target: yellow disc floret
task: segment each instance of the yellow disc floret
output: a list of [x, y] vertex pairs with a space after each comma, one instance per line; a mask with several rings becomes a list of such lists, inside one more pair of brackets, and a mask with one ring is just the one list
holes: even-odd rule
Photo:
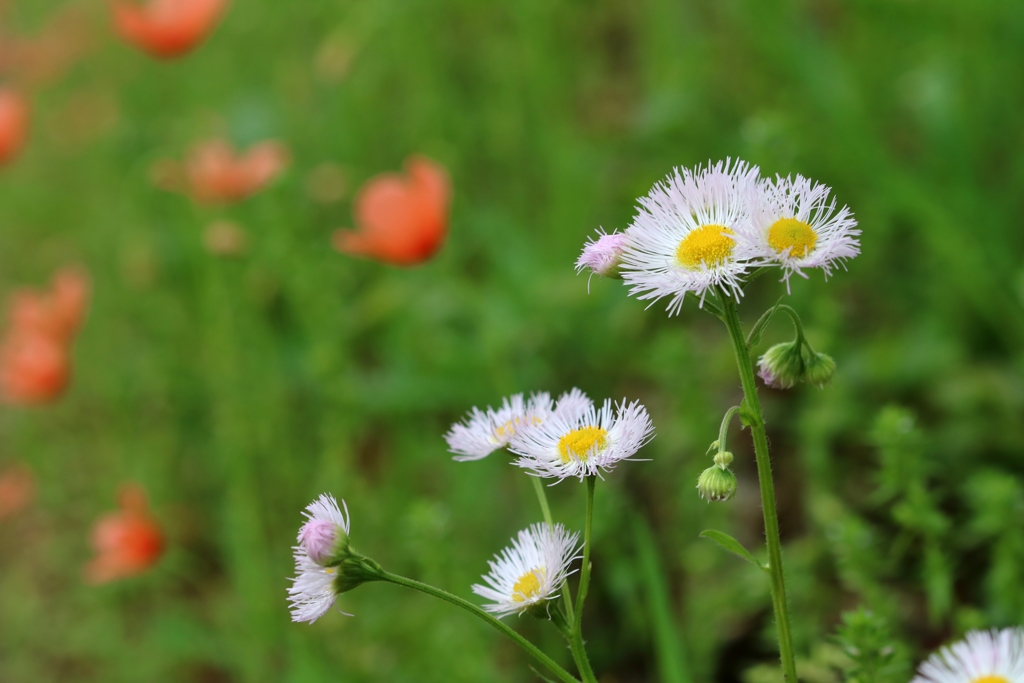
[[510, 420], [505, 423], [497, 427], [494, 431], [495, 438], [501, 441], [507, 441], [513, 436], [518, 420]]
[[[522, 418], [516, 417], [495, 428], [494, 433], [495, 438], [500, 441], [507, 441], [514, 435], [516, 428], [520, 427], [528, 418]], [[535, 416], [529, 419], [533, 425], [538, 425], [543, 421], [538, 417]]]
[[559, 440], [558, 447], [562, 463], [567, 464], [573, 459], [584, 462], [596, 445], [597, 450], [602, 450], [607, 447], [607, 430], [592, 425], [571, 431], [565, 435]]
[[986, 675], [973, 680], [971, 683], [1010, 683], [1010, 681], [1002, 676], [996, 675]]
[[782, 218], [770, 226], [768, 236], [768, 243], [777, 253], [784, 253], [788, 248], [790, 257], [805, 257], [814, 249], [818, 237], [808, 223], [795, 218]]
[[513, 602], [519, 603], [534, 600], [540, 595], [542, 581], [546, 573], [544, 568], [542, 567], [530, 571], [519, 578], [514, 585], [511, 598]]
[[729, 236], [735, 234], [730, 228], [715, 224], [706, 224], [692, 231], [681, 241], [677, 249], [676, 256], [680, 263], [690, 269], [698, 269], [702, 263], [707, 267], [714, 267], [729, 259], [735, 246], [735, 241]]

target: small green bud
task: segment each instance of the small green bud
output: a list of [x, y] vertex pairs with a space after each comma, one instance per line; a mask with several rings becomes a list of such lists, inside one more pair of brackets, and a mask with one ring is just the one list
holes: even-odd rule
[[808, 383], [821, 387], [828, 383], [833, 376], [836, 368], [835, 362], [829, 355], [822, 353], [811, 353], [805, 366], [803, 376], [803, 380]]
[[729, 468], [716, 465], [705, 470], [698, 479], [697, 488], [700, 496], [709, 502], [725, 501], [732, 497], [737, 488], [737, 481], [735, 476]]
[[788, 389], [803, 380], [804, 361], [801, 355], [801, 345], [796, 341], [777, 344], [769, 348], [760, 358], [758, 362], [760, 376], [767, 386], [780, 389]]
[[734, 459], [732, 453], [727, 451], [719, 451], [714, 458], [714, 463], [721, 468], [725, 468], [732, 463], [733, 459]]

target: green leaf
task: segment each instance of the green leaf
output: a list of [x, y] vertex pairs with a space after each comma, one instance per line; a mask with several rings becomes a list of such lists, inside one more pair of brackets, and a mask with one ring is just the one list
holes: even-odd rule
[[723, 532], [709, 529], [700, 533], [699, 537], [708, 539], [724, 550], [734, 554], [741, 558], [746, 560], [763, 570], [767, 571], [767, 567], [759, 562], [741, 543], [731, 536]]

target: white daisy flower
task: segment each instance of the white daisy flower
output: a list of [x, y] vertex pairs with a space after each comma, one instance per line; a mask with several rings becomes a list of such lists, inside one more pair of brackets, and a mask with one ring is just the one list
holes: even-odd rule
[[1024, 629], [1019, 627], [1000, 630], [974, 631], [967, 634], [965, 639], [934, 653], [919, 667], [918, 674], [911, 683], [1024, 683]]
[[583, 478], [603, 471], [609, 471], [620, 461], [630, 458], [653, 437], [653, 426], [645, 408], [635, 401], [627, 406], [623, 400], [613, 415], [612, 400], [606, 400], [600, 410], [577, 389], [559, 401], [561, 409], [555, 411], [549, 419], [515, 433], [509, 445], [510, 450], [520, 456], [514, 463], [536, 476], [555, 478], [559, 480], [569, 477]]
[[338, 571], [335, 567], [324, 567], [316, 563], [297, 547], [295, 552], [296, 576], [292, 581], [292, 585], [288, 590], [292, 621], [313, 623], [327, 612], [334, 603], [338, 594], [335, 583]]
[[552, 526], [540, 522], [521, 532], [512, 540], [512, 544], [488, 562], [490, 572], [482, 577], [487, 585], [472, 585], [473, 592], [492, 602], [484, 605], [484, 609], [501, 617], [516, 613], [520, 614], [555, 597], [566, 579], [571, 573], [568, 568], [574, 560], [579, 558], [579, 533], [570, 534], [560, 523]]
[[514, 432], [523, 426], [544, 420], [552, 412], [553, 404], [548, 392], [538, 392], [531, 395], [527, 402], [522, 393], [503, 399], [502, 406], [496, 410], [489, 407], [484, 412], [474, 406], [463, 422], [454, 424], [445, 436], [450, 452], [458, 454], [452, 458], [457, 461], [480, 460], [495, 451], [506, 447]]
[[799, 175], [762, 181], [748, 194], [748, 205], [752, 230], [748, 233], [753, 247], [767, 263], [779, 264], [784, 270], [784, 278], [789, 288], [789, 278], [794, 273], [806, 278], [804, 268], [822, 268], [827, 278], [834, 266], [843, 265], [845, 260], [857, 256], [860, 252], [858, 236], [862, 234], [853, 215], [847, 205], [838, 210], [836, 200], [830, 197], [830, 188]]
[[641, 300], [671, 297], [668, 307], [669, 314], [673, 315], [681, 309], [686, 293], [693, 292], [700, 297], [701, 305], [709, 288], [720, 285], [738, 298], [742, 295], [741, 279], [756, 254], [748, 241], [739, 237], [750, 230], [746, 201], [752, 187], [756, 186], [759, 170], [743, 160], [728, 160], [694, 170], [679, 168], [653, 187], [647, 196], [639, 199], [640, 209], [625, 233], [626, 238], [621, 267], [622, 279]]
[[307, 519], [298, 532], [298, 544], [293, 549], [296, 574], [288, 591], [292, 620], [296, 622], [314, 622], [326, 613], [334, 603], [338, 595], [363, 583], [380, 578], [380, 566], [353, 550], [349, 544], [349, 519], [347, 507], [342, 500], [343, 513], [333, 495], [325, 493], [306, 507], [304, 514]]

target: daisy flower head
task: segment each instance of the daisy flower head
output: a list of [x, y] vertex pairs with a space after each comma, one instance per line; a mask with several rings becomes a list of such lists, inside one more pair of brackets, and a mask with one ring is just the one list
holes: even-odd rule
[[963, 640], [932, 654], [919, 668], [918, 673], [911, 683], [1024, 683], [1024, 629], [1018, 627], [999, 630], [969, 632]]
[[627, 405], [624, 400], [614, 411], [612, 401], [608, 398], [599, 409], [580, 392], [567, 394], [564, 407], [554, 412], [548, 420], [517, 432], [510, 442], [509, 449], [519, 456], [515, 463], [533, 475], [561, 480], [570, 477], [582, 478], [613, 469], [618, 462], [630, 458], [653, 437], [653, 426], [645, 408], [636, 401]]
[[827, 277], [834, 267], [844, 265], [845, 260], [856, 256], [860, 253], [857, 222], [849, 208], [845, 205], [838, 209], [829, 187], [797, 174], [794, 178], [777, 176], [775, 180], [764, 180], [749, 192], [748, 199], [751, 226], [750, 237], [752, 246], [766, 263], [776, 264], [783, 268], [788, 290], [790, 276], [794, 273], [806, 278], [803, 268], [821, 268]]
[[608, 234], [599, 228], [597, 239], [589, 239], [575, 265], [577, 274], [586, 269], [591, 270], [591, 275], [596, 274], [603, 277], [620, 277], [619, 268], [626, 238], [623, 233], [615, 232]]
[[655, 301], [670, 296], [668, 311], [671, 316], [678, 313], [688, 292], [698, 295], [702, 304], [709, 288], [720, 286], [738, 298], [742, 293], [741, 280], [756, 253], [745, 236], [750, 230], [746, 198], [758, 179], [758, 168], [740, 160], [728, 160], [694, 170], [677, 168], [639, 201], [639, 211], [627, 229], [621, 269], [623, 279], [639, 299]]
[[288, 591], [292, 620], [296, 622], [314, 622], [326, 613], [334, 603], [338, 595], [369, 581], [378, 580], [383, 577], [383, 571], [377, 563], [353, 550], [349, 543], [349, 519], [347, 507], [342, 501], [343, 512], [332, 495], [325, 493], [307, 507], [304, 514], [307, 519], [298, 532], [298, 544], [292, 548], [296, 574]]
[[492, 602], [483, 606], [485, 610], [501, 617], [511, 614], [521, 614], [538, 607], [555, 597], [566, 579], [572, 573], [568, 569], [574, 560], [579, 558], [579, 533], [569, 533], [561, 524], [551, 525], [540, 523], [519, 532], [510, 545], [488, 562], [490, 572], [482, 577], [486, 585], [472, 585], [472, 592]]
[[444, 437], [451, 452], [456, 454], [453, 459], [457, 461], [480, 460], [495, 451], [506, 447], [514, 433], [523, 426], [542, 421], [552, 412], [552, 401], [550, 395], [544, 392], [533, 393], [527, 401], [521, 393], [503, 399], [501, 407], [496, 410], [489, 407], [485, 410], [474, 407], [462, 422], [454, 424]]

